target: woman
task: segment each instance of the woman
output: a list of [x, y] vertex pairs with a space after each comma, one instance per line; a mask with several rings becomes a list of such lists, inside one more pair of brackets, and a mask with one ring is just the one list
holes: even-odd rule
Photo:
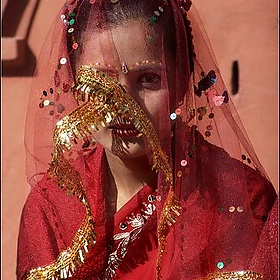
[[196, 14], [189, 1], [171, 0], [68, 0], [64, 6], [42, 51], [31, 96], [26, 131], [28, 174], [32, 188], [23, 210], [19, 233], [17, 279], [270, 279], [277, 279], [277, 202], [276, 194], [257, 158], [243, 129], [223, 83], [206, 40], [195, 20]]

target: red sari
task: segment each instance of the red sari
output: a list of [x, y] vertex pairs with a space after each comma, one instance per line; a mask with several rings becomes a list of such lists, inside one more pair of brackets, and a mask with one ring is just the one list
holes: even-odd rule
[[[207, 189], [190, 189], [187, 201], [181, 200], [182, 213], [176, 224], [170, 231], [167, 237], [166, 253], [164, 257], [161, 273], [164, 279], [203, 279], [210, 279], [211, 273], [227, 273], [227, 271], [243, 271], [252, 268], [257, 272], [267, 275], [265, 279], [276, 279], [277, 269], [275, 258], [277, 258], [277, 244], [269, 244], [269, 234], [276, 234], [277, 214], [274, 207], [272, 217], [273, 221], [262, 230], [264, 224], [275, 200], [276, 195], [274, 190], [265, 179], [261, 179], [259, 173], [248, 167], [247, 171], [249, 180], [248, 189], [250, 204], [254, 212], [253, 226], [257, 228], [258, 236], [246, 236], [246, 229], [246, 218], [240, 224], [241, 214], [247, 210], [237, 204], [228, 211], [220, 205], [219, 200], [215, 195], [223, 186], [213, 185]], [[145, 186], [126, 203], [120, 210], [113, 214], [106, 214], [105, 207], [107, 203], [105, 192], [108, 176], [100, 170], [108, 165], [102, 149], [98, 149], [88, 156], [85, 174], [88, 198], [94, 216], [96, 235], [96, 244], [89, 252], [85, 261], [73, 275], [71, 279], [155, 279], [156, 275], [157, 245], [157, 206], [161, 199], [156, 190], [156, 181]], [[17, 275], [18, 279], [25, 279], [31, 269], [47, 265], [53, 262], [59, 254], [68, 247], [81, 224], [86, 212], [77, 198], [66, 196], [64, 191], [58, 188], [54, 180], [47, 176], [30, 192], [23, 211], [20, 228]], [[262, 254], [265, 249], [268, 253], [267, 257], [274, 258], [274, 267], [267, 266]], [[236, 243], [236, 238], [231, 239], [232, 235], [239, 234], [239, 246], [231, 245], [232, 240]], [[209, 195], [209, 204], [205, 205], [201, 199], [202, 195]], [[183, 259], [186, 266], [179, 268], [177, 258]], [[244, 251], [247, 246], [241, 246], [251, 241], [251, 251]], [[235, 195], [238, 202], [238, 194], [240, 190], [234, 189]]]

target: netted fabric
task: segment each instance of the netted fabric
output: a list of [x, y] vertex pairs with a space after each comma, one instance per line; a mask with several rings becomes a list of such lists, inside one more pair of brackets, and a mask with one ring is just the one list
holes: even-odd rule
[[[89, 271], [94, 262], [95, 250], [104, 246], [105, 227], [100, 224], [109, 216], [105, 201], [108, 185], [107, 179], [110, 174], [107, 161], [95, 156], [93, 161], [91, 156], [99, 140], [95, 135], [100, 129], [125, 120], [126, 124], [133, 125], [138, 132], [133, 141], [126, 141], [112, 132], [110, 146], [104, 145], [105, 150], [109, 148], [118, 156], [123, 156], [131, 142], [145, 146], [151, 168], [157, 172], [157, 191], [161, 199], [156, 211], [157, 252], [150, 258], [153, 262], [147, 279], [227, 279], [231, 278], [213, 278], [215, 273], [227, 276], [233, 271], [247, 271], [253, 259], [255, 264], [261, 258], [254, 256], [264, 224], [276, 198], [275, 192], [250, 143], [223, 81], [209, 42], [193, 5], [187, 0], [118, 0], [70, 0], [62, 7], [43, 47], [35, 74], [28, 111], [25, 142], [27, 154], [27, 176], [31, 186], [36, 186], [47, 173], [73, 200], [78, 200], [85, 208], [92, 233], [93, 245], [89, 250], [89, 263], [85, 262], [85, 271]], [[108, 255], [104, 250], [98, 265], [93, 270], [101, 277]], [[268, 267], [255, 265], [256, 271], [248, 273], [254, 279], [255, 275], [266, 275], [267, 279], [275, 279], [264, 270]], [[90, 197], [87, 191], [94, 185], [96, 189]], [[126, 82], [126, 77], [133, 77], [138, 73], [137, 79], [130, 78], [131, 83]], [[49, 265], [42, 260], [41, 266]], [[51, 269], [62, 269], [57, 265]], [[146, 76], [140, 76], [141, 70]], [[58, 256], [53, 256], [55, 262]]]

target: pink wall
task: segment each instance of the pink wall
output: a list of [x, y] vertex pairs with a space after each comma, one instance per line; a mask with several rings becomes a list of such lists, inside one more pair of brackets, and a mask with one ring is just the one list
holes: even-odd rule
[[[216, 53], [218, 61], [226, 83], [230, 85], [232, 61], [238, 60], [240, 68], [240, 91], [234, 98], [235, 103], [258, 155], [261, 161], [267, 170], [270, 177], [277, 187], [278, 179], [278, 83], [278, 59], [277, 0], [268, 1], [258, 0], [247, 1], [243, 0], [214, 0], [210, 1], [195, 0], [196, 6], [202, 17]], [[2, 280], [15, 280], [16, 250], [19, 219], [22, 207], [29, 190], [25, 177], [25, 159], [23, 139], [23, 132], [31, 78], [22, 77], [2, 77], [2, 84], [2, 125], [3, 140], [2, 173]], [[41, 0], [35, 16], [28, 40], [29, 46], [37, 57], [49, 27], [63, 0]]]

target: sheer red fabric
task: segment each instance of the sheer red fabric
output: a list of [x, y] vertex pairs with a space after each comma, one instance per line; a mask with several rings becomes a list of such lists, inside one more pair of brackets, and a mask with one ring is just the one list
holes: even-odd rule
[[[61, 9], [46, 41], [39, 59], [30, 98], [26, 127], [27, 176], [32, 188], [23, 210], [19, 235], [17, 279], [263, 279], [276, 279], [278, 271], [277, 238], [277, 196], [251, 145], [225, 86], [209, 42], [193, 5], [187, 0], [113, 0], [68, 0]], [[116, 205], [116, 189], [112, 188], [112, 175], [104, 149], [94, 140], [96, 130], [117, 123], [125, 122], [138, 128], [139, 135], [133, 141], [143, 141], [150, 164], [156, 171], [156, 178], [146, 185], [117, 212]], [[116, 154], [133, 144], [113, 137], [111, 150]], [[138, 76], [134, 85], [121, 83], [125, 77], [132, 79], [138, 71], [146, 71], [150, 75]], [[91, 76], [86, 77], [88, 84], [80, 84], [86, 74], [85, 67], [90, 70]], [[104, 111], [113, 115], [112, 120], [106, 115], [102, 123], [100, 119]], [[101, 87], [96, 90], [96, 83], [100, 83]], [[116, 101], [112, 105], [110, 97]]]

